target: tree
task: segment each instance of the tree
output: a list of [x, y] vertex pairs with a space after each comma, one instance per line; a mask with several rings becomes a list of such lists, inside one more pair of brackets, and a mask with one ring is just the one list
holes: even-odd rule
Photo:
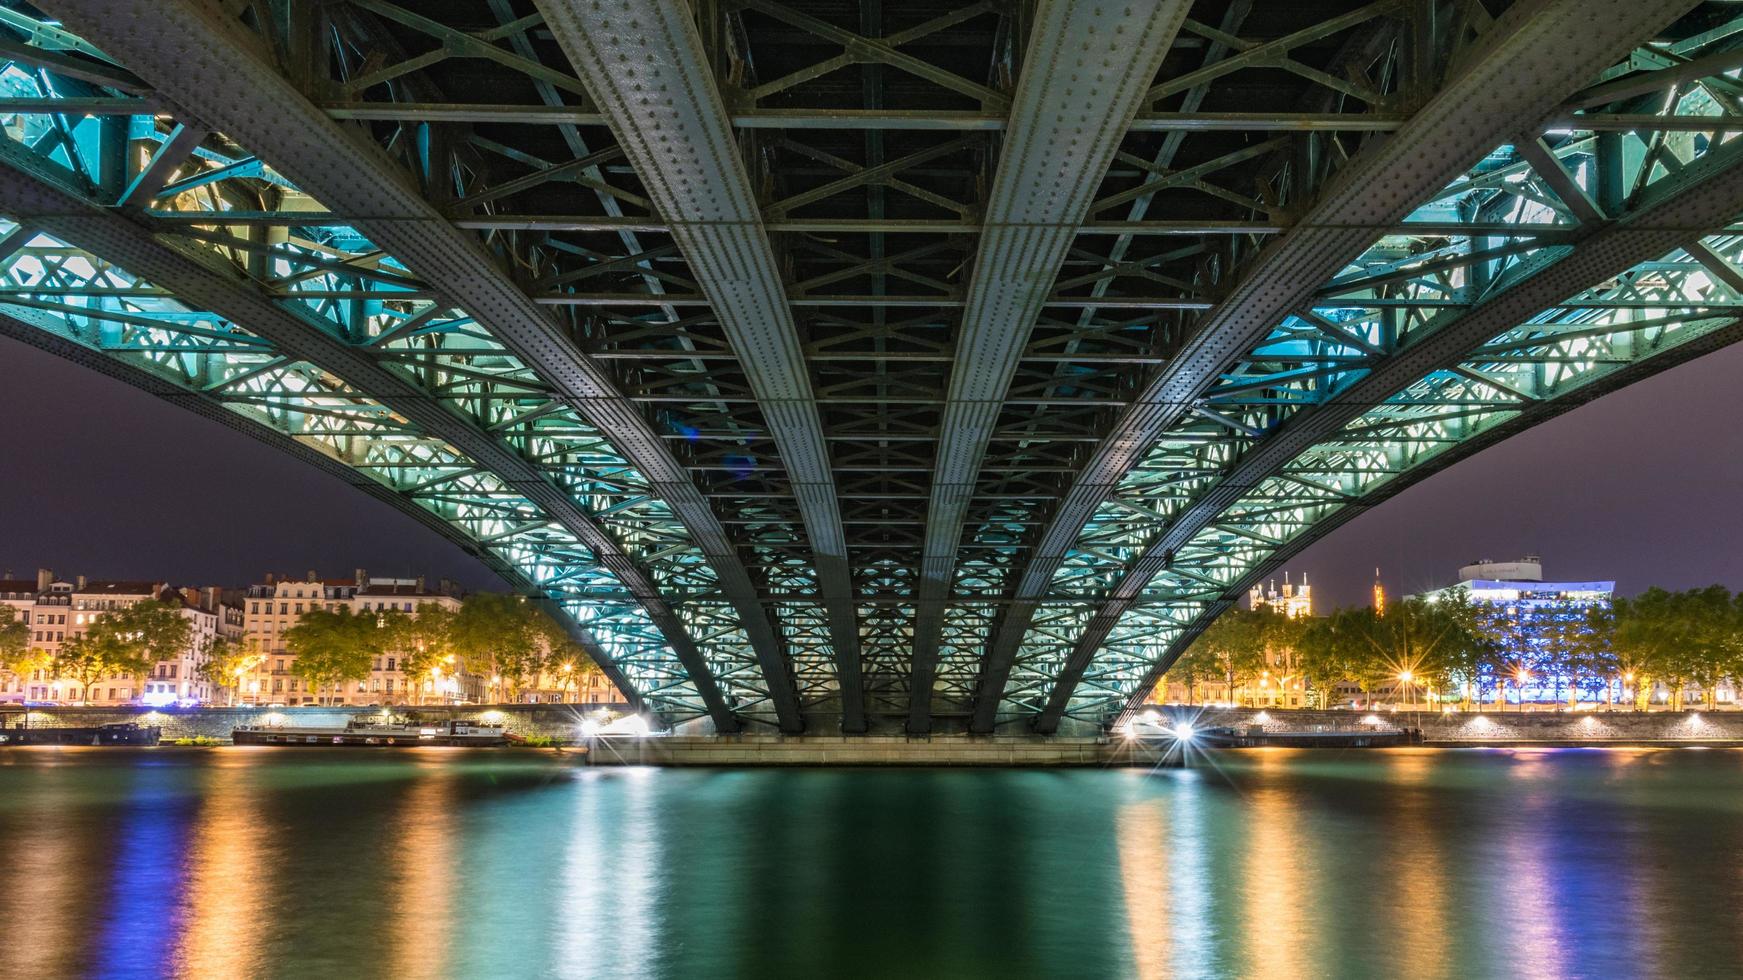
[[1308, 624], [1300, 640], [1300, 663], [1313, 685], [1327, 692], [1324, 707], [1332, 704], [1330, 692], [1338, 683], [1353, 682], [1365, 696], [1377, 672], [1375, 650], [1362, 639], [1367, 629], [1364, 621], [1377, 615], [1371, 608], [1340, 608]]
[[1181, 658], [1189, 674], [1219, 677], [1227, 686], [1232, 701], [1238, 683], [1257, 674], [1264, 669], [1269, 620], [1278, 615], [1267, 611], [1254, 611], [1231, 608], [1223, 613], [1193, 641]]
[[355, 614], [349, 607], [341, 607], [334, 611], [315, 609], [305, 614], [284, 635], [285, 648], [296, 657], [291, 670], [317, 692], [317, 701], [324, 690], [330, 699], [338, 686], [347, 681], [359, 681], [367, 677], [375, 657], [381, 654], [385, 638], [374, 614]]
[[523, 597], [497, 593], [475, 593], [466, 597], [451, 624], [451, 643], [460, 664], [470, 672], [499, 679], [499, 685], [512, 695], [530, 678], [536, 676], [545, 665], [549, 618]]
[[244, 675], [257, 668], [266, 659], [264, 654], [246, 649], [243, 645], [223, 637], [216, 637], [209, 643], [205, 652], [205, 659], [197, 667], [198, 676], [215, 687], [227, 691], [227, 704], [234, 704], [236, 692]]
[[193, 626], [174, 604], [148, 599], [98, 616], [84, 633], [76, 635], [62, 644], [55, 666], [58, 671], [79, 681], [88, 700], [93, 685], [105, 676], [127, 676], [133, 678], [136, 693], [143, 688], [143, 677], [157, 661], [173, 658], [188, 645]]
[[9, 607], [0, 607], [6, 617], [5, 621], [0, 623], [0, 677], [9, 677], [21, 682], [34, 672], [50, 666], [51, 658], [47, 651], [30, 647], [31, 632], [27, 624]]
[[385, 624], [387, 648], [398, 656], [400, 668], [405, 674], [415, 702], [421, 702], [425, 683], [433, 680], [439, 672], [454, 673], [458, 659], [454, 646], [454, 627], [455, 613], [447, 607], [434, 603], [421, 603], [415, 615], [390, 610]]

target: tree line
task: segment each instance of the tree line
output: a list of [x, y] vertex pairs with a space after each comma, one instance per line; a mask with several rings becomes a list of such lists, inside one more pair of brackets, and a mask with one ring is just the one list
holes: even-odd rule
[[[528, 685], [546, 676], [561, 690], [573, 688], [598, 667], [568, 633], [538, 606], [512, 594], [480, 593], [467, 596], [456, 609], [432, 603], [421, 604], [415, 613], [393, 610], [355, 612], [348, 607], [310, 610], [283, 634], [286, 651], [296, 657], [289, 670], [321, 698], [332, 698], [345, 683], [365, 681], [380, 659], [393, 657], [414, 697], [420, 697], [428, 681], [467, 673], [487, 678], [493, 696], [512, 700]], [[77, 681], [86, 693], [103, 677], [130, 677], [137, 693], [156, 662], [178, 658], [191, 642], [192, 624], [174, 603], [146, 600], [98, 615], [86, 630], [66, 639], [56, 652], [31, 647], [29, 626], [12, 614], [0, 626], [0, 677], [24, 679], [39, 671]], [[203, 680], [234, 695], [245, 677], [260, 667], [269, 654], [217, 637], [202, 652], [196, 674]]]
[[1230, 690], [1255, 686], [1282, 663], [1322, 695], [1341, 683], [1353, 684], [1364, 696], [1407, 691], [1433, 700], [1470, 706], [1504, 698], [1528, 686], [1549, 692], [1556, 701], [1613, 701], [1618, 693], [1643, 708], [1660, 685], [1671, 707], [1682, 708], [1687, 688], [1698, 687], [1704, 704], [1712, 706], [1720, 681], [1743, 677], [1743, 596], [1718, 585], [1683, 592], [1652, 588], [1634, 598], [1618, 598], [1610, 605], [1563, 611], [1524, 622], [1499, 605], [1473, 601], [1465, 590], [1457, 588], [1437, 599], [1410, 598], [1379, 611], [1371, 607], [1340, 608], [1323, 617], [1290, 619], [1275, 611], [1230, 609], [1209, 626], [1169, 670], [1167, 680], [1184, 685], [1189, 701], [1204, 682], [1225, 683]]

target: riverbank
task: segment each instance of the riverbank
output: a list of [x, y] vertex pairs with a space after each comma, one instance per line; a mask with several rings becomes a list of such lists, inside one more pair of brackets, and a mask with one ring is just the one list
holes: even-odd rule
[[[689, 767], [800, 766], [1026, 767], [1149, 766], [1167, 760], [1174, 741], [1170, 731], [1183, 721], [1198, 729], [1223, 726], [1244, 732], [1297, 733], [1421, 729], [1423, 745], [1434, 747], [1743, 747], [1743, 712], [1491, 712], [1481, 713], [1308, 711], [1159, 706], [1137, 726], [1138, 737], [1040, 736], [1016, 733], [987, 736], [944, 734], [930, 736], [806, 734], [677, 735], [589, 739], [581, 734], [581, 719], [597, 706], [579, 705], [426, 706], [414, 709], [427, 720], [474, 719], [503, 724], [515, 733], [588, 749], [588, 765]], [[343, 726], [353, 719], [378, 716], [380, 708], [213, 708], [177, 709], [57, 707], [31, 710], [31, 725], [77, 727], [131, 722], [161, 728], [164, 742], [227, 740], [238, 725]], [[0, 718], [16, 726], [21, 714], [8, 711]], [[1316, 752], [1363, 751], [1336, 745]]]
[[1227, 708], [1179, 705], [1156, 705], [1152, 709], [1162, 724], [1171, 725], [1183, 719], [1199, 726], [1261, 727], [1277, 731], [1348, 730], [1370, 722], [1380, 726], [1421, 729], [1424, 744], [1451, 747], [1529, 745], [1552, 746], [1599, 745], [1743, 745], [1743, 711], [1601, 711], [1579, 712], [1543, 711], [1440, 712], [1407, 710], [1368, 712]]

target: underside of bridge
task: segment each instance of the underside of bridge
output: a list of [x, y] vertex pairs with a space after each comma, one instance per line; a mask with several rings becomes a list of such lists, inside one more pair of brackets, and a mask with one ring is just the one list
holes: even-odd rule
[[[1120, 723], [1200, 630], [1251, 583], [1364, 508], [1499, 440], [1613, 389], [1743, 338], [1743, 6], [1687, 0], [43, 0], [0, 0], [0, 333], [78, 361], [293, 453], [423, 521], [559, 614], [626, 693], [669, 723], [790, 732], [1079, 730]], [[214, 491], [246, 483], [217, 466]]]

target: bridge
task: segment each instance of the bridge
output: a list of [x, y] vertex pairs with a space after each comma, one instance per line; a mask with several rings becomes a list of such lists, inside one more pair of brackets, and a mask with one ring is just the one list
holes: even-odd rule
[[[0, 0], [0, 333], [110, 375], [299, 457], [421, 521], [551, 608], [634, 702], [670, 724], [720, 731], [1077, 733], [1123, 722], [1194, 636], [1246, 589], [1317, 538], [1425, 476], [1593, 398], [1743, 338], [1743, 7], [1692, 0], [333, 0]], [[246, 486], [216, 460], [215, 490]]]

